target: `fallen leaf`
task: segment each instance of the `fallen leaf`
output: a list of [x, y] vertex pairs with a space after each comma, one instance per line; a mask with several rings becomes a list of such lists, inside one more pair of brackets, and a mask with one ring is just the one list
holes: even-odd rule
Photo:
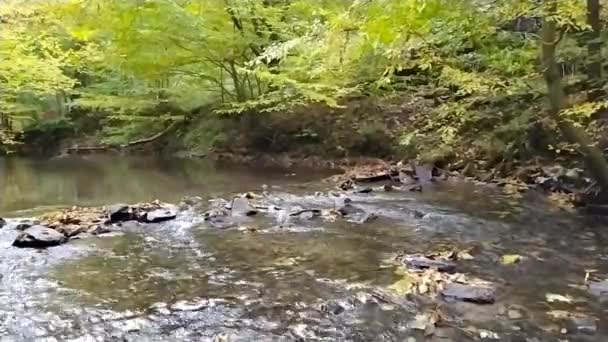
[[403, 278], [394, 283], [388, 287], [388, 289], [394, 292], [398, 295], [403, 296], [408, 294], [411, 293], [413, 287], [415, 283], [415, 281], [411, 276], [407, 275], [406, 274]]
[[520, 255], [514, 254], [509, 254], [507, 255], [503, 255], [501, 259], [501, 263], [504, 265], [509, 265], [514, 264], [520, 262], [522, 258]]
[[546, 296], [546, 300], [551, 303], [555, 302], [559, 302], [570, 303], [574, 300], [569, 296], [566, 296], [557, 294], [547, 293]]

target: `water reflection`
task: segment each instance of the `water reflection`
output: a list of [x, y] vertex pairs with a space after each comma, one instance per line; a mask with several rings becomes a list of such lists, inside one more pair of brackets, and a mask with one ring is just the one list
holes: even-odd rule
[[[254, 190], [259, 188], [263, 183], [271, 181], [275, 184], [283, 184], [294, 180], [293, 174], [284, 170], [237, 167], [219, 167], [210, 162], [178, 159], [159, 159], [143, 157], [93, 156], [71, 157], [40, 160], [14, 158], [0, 159], [0, 215], [7, 215], [20, 210], [52, 206], [91, 205], [101, 205], [120, 202], [133, 202], [157, 199], [173, 202], [186, 195], [214, 195], [222, 193]], [[314, 179], [315, 175], [306, 173], [297, 176], [299, 180]]]

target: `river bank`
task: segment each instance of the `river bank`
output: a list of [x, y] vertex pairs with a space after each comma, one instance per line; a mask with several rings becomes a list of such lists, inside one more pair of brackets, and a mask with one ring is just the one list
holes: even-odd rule
[[[313, 169], [346, 171], [352, 168], [372, 168], [388, 164], [395, 168], [397, 163], [430, 165], [451, 177], [459, 176], [474, 182], [503, 185], [507, 184], [519, 190], [533, 188], [564, 195], [575, 206], [584, 206], [588, 203], [603, 205], [608, 201], [604, 195], [597, 196], [596, 191], [581, 159], [573, 149], [562, 142], [554, 127], [541, 127], [530, 122], [507, 130], [496, 122], [482, 126], [459, 127], [448, 139], [443, 131], [428, 126], [440, 113], [444, 104], [440, 93], [418, 95], [398, 92], [393, 96], [352, 98], [337, 108], [311, 104], [283, 112], [249, 113], [233, 116], [220, 116], [209, 108], [199, 109], [183, 115], [184, 120], [164, 126], [158, 123], [155, 129], [145, 128], [123, 140], [106, 136], [95, 130], [88, 131], [80, 127], [100, 127], [100, 118], [94, 118], [92, 123], [80, 123], [71, 134], [64, 125], [24, 133], [21, 154], [48, 153], [63, 156], [74, 154], [162, 155], [196, 159], [204, 158], [227, 164], [240, 165], [248, 164], [283, 168], [296, 167]], [[476, 109], [476, 114], [491, 117], [493, 112], [502, 110], [497, 106], [489, 106], [482, 109]], [[508, 120], [524, 103], [513, 103], [501, 120]]]

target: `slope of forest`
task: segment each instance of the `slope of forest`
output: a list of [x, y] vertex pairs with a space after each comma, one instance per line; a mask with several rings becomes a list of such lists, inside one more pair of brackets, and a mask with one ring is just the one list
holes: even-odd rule
[[10, 0], [0, 3], [0, 150], [7, 152], [47, 152], [142, 148], [199, 156], [212, 154], [253, 155], [260, 153], [288, 153], [294, 156], [334, 158], [365, 156], [401, 160], [418, 159], [482, 178], [509, 175], [530, 181], [540, 167], [563, 163], [566, 171], [585, 172], [603, 186], [608, 185], [608, 171], [602, 150], [607, 146], [603, 118], [606, 105], [605, 51], [602, 47], [606, 14], [599, 0], [490, 1], [486, 0], [364, 0], [342, 1], [314, 0], [78, 0], [62, 1]]

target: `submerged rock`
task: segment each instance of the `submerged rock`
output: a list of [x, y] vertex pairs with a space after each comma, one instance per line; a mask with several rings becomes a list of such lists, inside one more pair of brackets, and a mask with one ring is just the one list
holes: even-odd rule
[[60, 245], [68, 241], [67, 237], [61, 233], [53, 229], [42, 226], [33, 226], [19, 234], [13, 243], [13, 246], [24, 248], [43, 248]]
[[346, 197], [339, 197], [334, 199], [334, 210], [338, 213], [343, 216], [345, 216], [353, 214], [363, 213], [363, 210], [357, 208], [352, 205], [352, 201], [350, 198]]
[[402, 262], [409, 268], [420, 269], [427, 269], [431, 268], [443, 272], [452, 272], [456, 269], [456, 264], [450, 261], [433, 259], [422, 255], [405, 255], [397, 258]]
[[441, 292], [442, 296], [445, 298], [480, 304], [491, 304], [495, 302], [496, 291], [494, 287], [463, 284], [457, 283], [449, 283]]
[[589, 283], [588, 287], [590, 292], [594, 295], [608, 298], [608, 279], [601, 281], [593, 281]]
[[203, 203], [203, 198], [198, 196], [184, 196], [178, 205], [179, 210], [186, 210], [190, 208], [197, 209], [202, 209], [204, 202]]
[[423, 190], [423, 189], [422, 185], [418, 184], [413, 184], [415, 185], [407, 185], [402, 187], [402, 190], [406, 191], [415, 192], [422, 192]]
[[7, 224], [6, 220], [0, 217], [0, 228], [2, 228]]
[[321, 216], [323, 210], [319, 209], [304, 209], [289, 214], [290, 217], [295, 217], [299, 219], [306, 220], [310, 220], [315, 218], [316, 217]]
[[359, 221], [360, 224], [369, 223], [374, 221], [380, 217], [376, 214], [372, 212], [366, 212]]
[[568, 330], [575, 331], [585, 334], [592, 335], [596, 333], [598, 328], [597, 325], [597, 319], [593, 317], [581, 314], [573, 315], [566, 323]]

